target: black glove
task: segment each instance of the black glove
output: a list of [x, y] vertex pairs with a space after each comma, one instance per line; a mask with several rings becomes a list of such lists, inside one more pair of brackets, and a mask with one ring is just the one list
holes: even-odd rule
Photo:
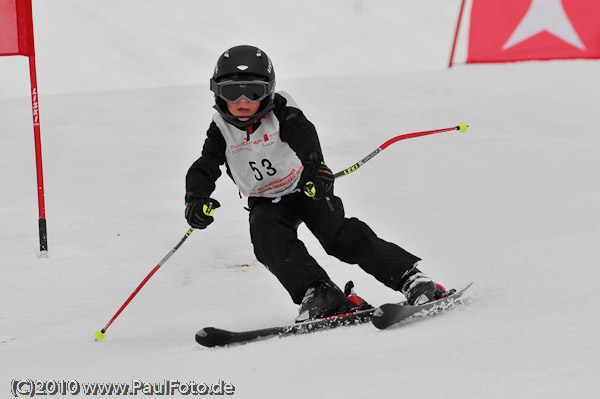
[[303, 162], [306, 169], [307, 177], [307, 182], [306, 182], [303, 190], [306, 195], [317, 200], [324, 198], [331, 192], [335, 180], [333, 172], [327, 166], [320, 156], [315, 153], [310, 153], [307, 161]]
[[216, 208], [220, 207], [220, 203], [216, 200], [211, 198], [194, 198], [187, 202], [185, 212], [185, 217], [189, 225], [194, 228], [200, 229], [204, 229], [214, 221], [213, 214]]

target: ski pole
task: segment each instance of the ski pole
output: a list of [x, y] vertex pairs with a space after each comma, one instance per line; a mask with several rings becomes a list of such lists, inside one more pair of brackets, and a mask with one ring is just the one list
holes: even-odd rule
[[[463, 133], [467, 131], [468, 125], [461, 121], [457, 126], [449, 128], [427, 131], [406, 134], [397, 136], [387, 141], [361, 160], [350, 167], [343, 170], [335, 174], [334, 178], [338, 178], [349, 174], [355, 171], [364, 164], [395, 142], [403, 140], [432, 134], [458, 130]], [[100, 341], [104, 340], [106, 331], [147, 282], [170, 257], [176, 252], [192, 233], [195, 228], [190, 228], [178, 243], [149, 273], [138, 286], [103, 329], [95, 332], [96, 341]], [[211, 205], [204, 211], [208, 214], [213, 214], [214, 210]]]
[[429, 135], [437, 133], [447, 132], [457, 130], [462, 133], [466, 132], [468, 126], [465, 122], [461, 122], [456, 126], [442, 129], [418, 132], [405, 134], [397, 136], [387, 141], [370, 153], [365, 157], [353, 165], [339, 172], [334, 174], [334, 178], [338, 178], [349, 174], [355, 171], [363, 165], [381, 152], [386, 148], [397, 141]]
[[106, 331], [109, 327], [125, 308], [132, 300], [147, 282], [170, 257], [178, 250], [191, 234], [195, 230], [191, 227], [177, 244], [151, 271], [143, 280], [133, 292], [112, 318], [106, 325], [103, 329], [95, 332], [96, 341], [102, 341], [104, 337]]

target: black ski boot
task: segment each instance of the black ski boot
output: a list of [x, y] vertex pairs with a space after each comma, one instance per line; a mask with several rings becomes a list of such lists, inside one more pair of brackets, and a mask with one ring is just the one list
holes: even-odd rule
[[299, 309], [299, 314], [295, 320], [297, 323], [331, 316], [345, 313], [351, 310], [354, 306], [352, 302], [348, 300], [340, 288], [328, 279], [321, 279], [312, 284], [306, 292]]
[[402, 287], [400, 291], [404, 294], [409, 305], [418, 305], [440, 299], [446, 296], [446, 289], [441, 284], [437, 284], [429, 277], [414, 267], [403, 277], [405, 280], [401, 286]]

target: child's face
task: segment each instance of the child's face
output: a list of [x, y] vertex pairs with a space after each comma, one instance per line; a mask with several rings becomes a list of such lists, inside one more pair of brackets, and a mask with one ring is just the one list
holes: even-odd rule
[[[233, 103], [227, 102], [227, 107], [229, 111], [232, 115], [240, 117], [241, 116], [251, 116], [256, 114], [261, 105], [260, 101], [253, 103], [250, 102], [245, 99], [241, 99], [240, 101]], [[249, 118], [240, 118], [239, 120], [243, 122], [249, 120]]]

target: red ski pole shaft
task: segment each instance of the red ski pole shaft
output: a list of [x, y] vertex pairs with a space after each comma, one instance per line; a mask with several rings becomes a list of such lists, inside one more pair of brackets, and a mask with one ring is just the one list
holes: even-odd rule
[[128, 298], [102, 330], [96, 331], [96, 340], [100, 341], [104, 339], [104, 335], [106, 331], [121, 313], [128, 305], [148, 281], [156, 272], [181, 246], [193, 232], [194, 228], [190, 228], [178, 243], [148, 274]]
[[397, 136], [385, 142], [365, 157], [353, 165], [333, 175], [336, 179], [349, 174], [355, 171], [363, 165], [381, 152], [386, 148], [392, 144], [399, 141], [418, 137], [457, 130], [461, 132], [466, 132], [468, 126], [465, 122], [461, 122], [456, 126], [448, 128], [418, 132], [405, 134]]

